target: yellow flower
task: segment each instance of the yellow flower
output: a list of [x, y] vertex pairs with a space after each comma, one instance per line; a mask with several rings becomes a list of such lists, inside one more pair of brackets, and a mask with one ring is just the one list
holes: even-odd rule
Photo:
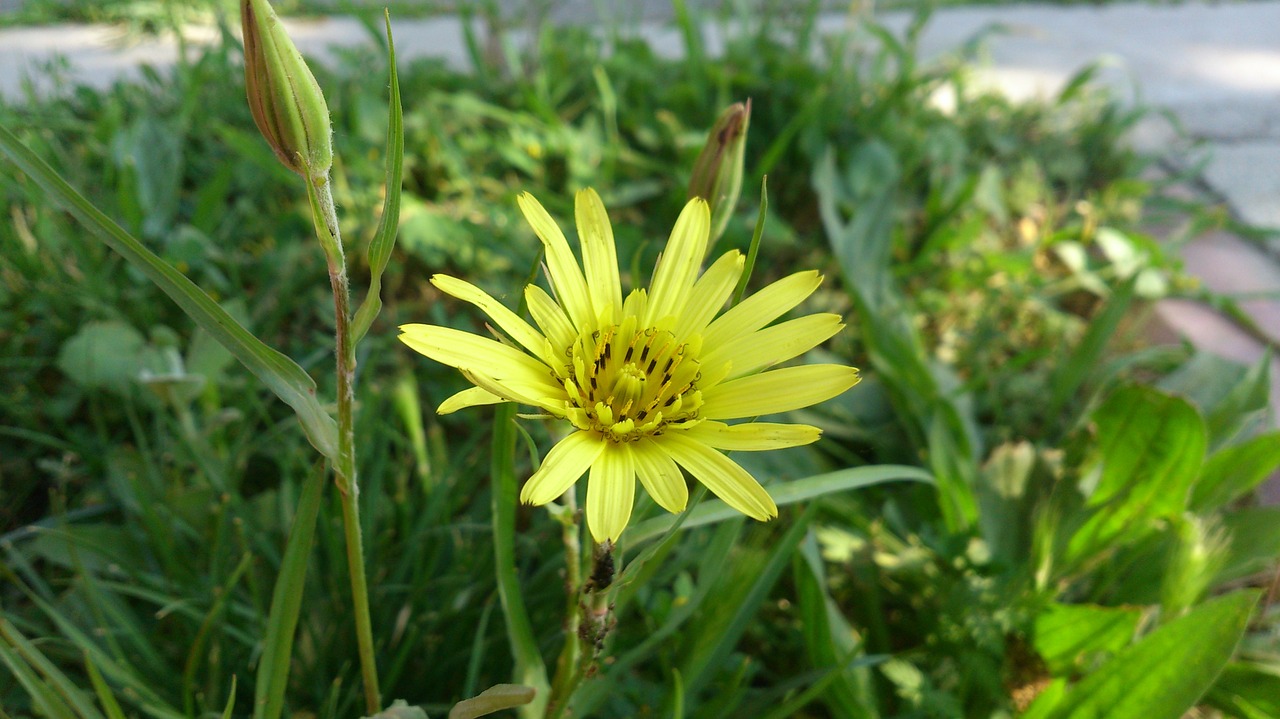
[[743, 468], [721, 452], [779, 449], [812, 443], [821, 431], [808, 425], [755, 422], [729, 424], [725, 421], [789, 411], [830, 399], [860, 381], [856, 368], [829, 364], [767, 369], [804, 353], [844, 327], [838, 314], [814, 314], [767, 326], [807, 298], [822, 282], [817, 271], [800, 272], [778, 280], [720, 315], [744, 268], [740, 252], [728, 251], [699, 276], [708, 241], [710, 216], [705, 200], [691, 199], [679, 217], [648, 289], [636, 289], [623, 299], [612, 229], [600, 197], [589, 189], [577, 193], [575, 212], [582, 253], [581, 266], [557, 224], [529, 193], [518, 197], [519, 206], [545, 247], [545, 264], [553, 296], [532, 283], [524, 291], [533, 326], [471, 283], [441, 274], [431, 278], [436, 287], [483, 310], [512, 342], [501, 342], [445, 327], [416, 324], [402, 325], [400, 339], [419, 353], [460, 370], [475, 386], [443, 401], [438, 411], [445, 414], [464, 407], [510, 401], [532, 406], [571, 424], [574, 431], [555, 445], [523, 488], [520, 500], [533, 506], [549, 503], [567, 491], [589, 469], [585, 519], [596, 542], [616, 541], [630, 519], [637, 477], [653, 499], [669, 512], [683, 511], [689, 498], [681, 467], [734, 509], [763, 522], [778, 515], [770, 494]]

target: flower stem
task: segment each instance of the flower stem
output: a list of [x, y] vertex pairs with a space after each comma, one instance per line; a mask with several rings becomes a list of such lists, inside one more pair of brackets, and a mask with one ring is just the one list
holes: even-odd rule
[[[550, 719], [559, 719], [569, 714], [572, 696], [585, 679], [595, 675], [598, 670], [597, 662], [611, 627], [611, 607], [610, 598], [615, 571], [613, 561], [613, 545], [607, 542], [594, 548], [592, 571], [586, 581], [575, 581], [569, 591], [569, 613], [566, 623], [566, 646], [561, 655], [546, 716]], [[577, 574], [576, 580], [581, 580], [581, 574], [576, 570], [570, 570], [570, 576]], [[572, 566], [576, 566], [578, 557], [574, 555]]]
[[350, 295], [345, 259], [328, 175], [308, 182], [315, 228], [326, 257], [335, 306], [338, 428], [338, 456], [333, 467], [342, 505], [347, 558], [353, 597], [353, 605], [359, 656], [365, 696], [366, 714], [372, 715], [381, 711], [381, 705], [371, 624], [366, 573], [363, 554], [356, 471], [354, 429], [354, 386], [356, 362], [351, 322]]
[[565, 583], [566, 605], [564, 625], [565, 633], [565, 642], [557, 661], [556, 671], [553, 679], [547, 714], [551, 717], [559, 716], [567, 705], [578, 675], [582, 655], [578, 632], [580, 625], [580, 617], [578, 608], [581, 585], [581, 553], [580, 528], [575, 516], [577, 512], [575, 489], [571, 487], [564, 495], [562, 536], [565, 549], [565, 564], [566, 570]]

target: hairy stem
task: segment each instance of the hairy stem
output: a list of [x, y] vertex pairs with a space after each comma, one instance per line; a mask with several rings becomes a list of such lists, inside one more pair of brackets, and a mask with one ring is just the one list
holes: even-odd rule
[[366, 713], [371, 716], [381, 710], [381, 705], [369, 607], [367, 580], [363, 554], [356, 471], [354, 429], [354, 387], [356, 363], [351, 321], [350, 296], [345, 259], [329, 178], [325, 177], [310, 180], [315, 228], [325, 253], [334, 300], [335, 313], [338, 428], [338, 459], [334, 467], [335, 478], [342, 504], [345, 539], [360, 662], [364, 688]]
[[578, 632], [580, 625], [579, 605], [581, 588], [581, 555], [580, 528], [575, 516], [577, 512], [575, 488], [571, 487], [564, 495], [564, 513], [561, 517], [566, 569], [565, 584], [566, 604], [564, 625], [565, 641], [558, 659], [550, 696], [547, 715], [551, 717], [560, 716], [563, 709], [567, 708], [568, 699], [576, 682], [574, 677], [578, 675], [582, 654]]

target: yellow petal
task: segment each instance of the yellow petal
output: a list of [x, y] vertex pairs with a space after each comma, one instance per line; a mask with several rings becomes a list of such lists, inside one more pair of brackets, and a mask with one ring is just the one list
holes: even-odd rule
[[525, 297], [531, 315], [536, 323], [550, 340], [554, 348], [564, 351], [574, 343], [578, 334], [560, 306], [540, 287], [532, 284], [525, 287]]
[[545, 385], [530, 385], [514, 379], [498, 379], [463, 367], [459, 370], [467, 379], [478, 387], [500, 398], [520, 404], [539, 407], [556, 416], [564, 417], [567, 393], [562, 386], [550, 392]]
[[695, 283], [686, 304], [675, 331], [677, 337], [684, 338], [694, 334], [701, 334], [730, 297], [742, 272], [745, 261], [741, 253], [735, 250], [727, 253], [718, 259]]
[[794, 274], [777, 281], [748, 297], [711, 323], [704, 334], [704, 346], [709, 347], [719, 346], [735, 340], [742, 335], [762, 328], [801, 303], [821, 284], [822, 278], [816, 271], [806, 271]]
[[649, 300], [645, 320], [646, 325], [653, 326], [657, 320], [670, 316], [678, 316], [683, 309], [706, 252], [710, 228], [710, 215], [706, 200], [695, 198], [687, 204], [676, 222], [667, 245], [658, 260], [649, 294]]
[[711, 447], [676, 432], [660, 436], [659, 446], [668, 452], [672, 458], [712, 492], [734, 509], [758, 520], [765, 521], [777, 516], [777, 507], [767, 491], [742, 467]]
[[703, 392], [704, 403], [700, 414], [709, 419], [728, 419], [752, 417], [789, 411], [816, 404], [838, 395], [855, 385], [860, 379], [857, 369], [840, 365], [806, 365], [779, 369], [724, 382]]
[[467, 407], [494, 404], [506, 401], [506, 399], [480, 387], [472, 387], [457, 393], [442, 402], [437, 409], [438, 414], [448, 414]]
[[789, 448], [812, 443], [820, 437], [821, 429], [806, 425], [759, 422], [731, 425], [716, 421], [705, 421], [681, 432], [684, 436], [720, 450], [729, 451], [762, 451]]
[[644, 317], [648, 302], [647, 293], [643, 288], [637, 288], [628, 294], [624, 302], [622, 309], [622, 316], [627, 317], [631, 316], [638, 317]]
[[683, 473], [667, 453], [649, 439], [643, 438], [626, 446], [630, 446], [637, 475], [646, 491], [658, 505], [670, 512], [677, 513], [684, 510], [688, 501], [688, 491]]
[[751, 333], [740, 335], [738, 339], [717, 346], [703, 355], [702, 362], [713, 365], [725, 361], [732, 361], [732, 367], [727, 379], [744, 376], [795, 357], [817, 346], [839, 332], [844, 326], [839, 315], [824, 313], [801, 317]]
[[542, 206], [532, 195], [526, 192], [517, 197], [518, 204], [528, 222], [544, 245], [548, 274], [552, 288], [570, 318], [579, 329], [593, 323], [594, 317], [586, 283], [577, 261], [559, 227]]
[[606, 443], [586, 432], [575, 432], [559, 442], [550, 450], [539, 468], [523, 486], [520, 497], [522, 503], [536, 505], [547, 504], [564, 494], [598, 458], [604, 449]]
[[[587, 283], [597, 315], [609, 308], [615, 313], [622, 307], [621, 288], [614, 237], [606, 210], [599, 196], [593, 189], [588, 188], [578, 192], [575, 201], [575, 214]], [[617, 317], [611, 316], [600, 320], [605, 324], [613, 324], [619, 321]]]
[[563, 394], [563, 388], [552, 380], [549, 368], [544, 364], [516, 349], [496, 341], [451, 328], [418, 324], [401, 325], [399, 339], [414, 350], [441, 363], [461, 369], [468, 369], [498, 380], [515, 380], [525, 385], [541, 388], [544, 393], [551, 395]]
[[595, 541], [600, 544], [606, 540], [616, 542], [630, 519], [634, 500], [635, 471], [631, 453], [626, 447], [610, 443], [603, 443], [604, 450], [591, 465], [587, 491], [586, 508], [587, 525]]
[[486, 313], [511, 338], [548, 364], [554, 363], [555, 359], [548, 356], [545, 336], [487, 293], [469, 282], [442, 274], [437, 274], [431, 278], [431, 283], [449, 295], [471, 303]]

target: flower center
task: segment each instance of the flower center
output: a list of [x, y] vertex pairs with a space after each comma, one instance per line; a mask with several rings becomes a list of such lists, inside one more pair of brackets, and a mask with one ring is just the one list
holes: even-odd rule
[[697, 348], [677, 341], [672, 332], [654, 327], [639, 329], [635, 316], [628, 316], [621, 324], [580, 336], [567, 353], [568, 363], [558, 380], [563, 382], [569, 397], [566, 413], [569, 420], [580, 429], [597, 432], [606, 439], [616, 442], [634, 441], [642, 437], [661, 434], [668, 425], [686, 426], [701, 421], [697, 416], [703, 400], [696, 384], [700, 378], [699, 363], [695, 356]]

